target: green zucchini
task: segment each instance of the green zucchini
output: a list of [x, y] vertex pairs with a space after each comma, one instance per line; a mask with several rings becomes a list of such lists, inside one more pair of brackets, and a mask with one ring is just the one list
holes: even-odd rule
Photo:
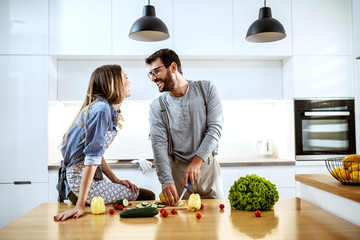
[[160, 208], [165, 208], [166, 206], [166, 205], [161, 203], [157, 203], [157, 207]]
[[112, 205], [114, 206], [115, 204], [122, 205], [125, 207], [127, 207], [129, 205], [129, 201], [126, 199], [123, 199], [115, 201]]
[[136, 208], [130, 209], [123, 211], [119, 214], [121, 218], [137, 218], [148, 217], [152, 217], [158, 214], [159, 212], [160, 211], [156, 208], [149, 207], [146, 207], [142, 208]]

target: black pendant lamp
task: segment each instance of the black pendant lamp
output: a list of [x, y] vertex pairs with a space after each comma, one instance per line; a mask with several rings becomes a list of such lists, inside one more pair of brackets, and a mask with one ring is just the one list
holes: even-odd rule
[[272, 17], [271, 9], [268, 7], [266, 7], [266, 0], [264, 0], [264, 7], [260, 8], [259, 13], [259, 19], [254, 22], [249, 28], [247, 32], [246, 39], [248, 41], [257, 43], [266, 42], [271, 42], [280, 40], [286, 37], [285, 29], [280, 22]]
[[150, 0], [149, 0], [148, 5], [144, 6], [143, 11], [143, 17], [142, 17], [135, 21], [130, 30], [129, 37], [132, 39], [140, 41], [149, 42], [160, 41], [168, 39], [170, 36], [167, 28], [163, 21], [156, 17], [155, 9], [154, 6], [150, 5]]

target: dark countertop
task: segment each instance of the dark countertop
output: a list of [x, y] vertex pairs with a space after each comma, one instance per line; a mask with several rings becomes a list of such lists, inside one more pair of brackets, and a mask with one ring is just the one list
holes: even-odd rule
[[[295, 160], [291, 160], [278, 158], [258, 158], [220, 158], [216, 159], [219, 161], [221, 167], [231, 167], [252, 166], [295, 166]], [[114, 159], [108, 159], [107, 162], [111, 169], [129, 169], [133, 168], [135, 169], [139, 168], [139, 164], [132, 164], [131, 161], [136, 159], [120, 159], [122, 160]], [[61, 163], [54, 163], [48, 165], [48, 170], [58, 170]], [[153, 159], [147, 159], [152, 162], [153, 162]]]

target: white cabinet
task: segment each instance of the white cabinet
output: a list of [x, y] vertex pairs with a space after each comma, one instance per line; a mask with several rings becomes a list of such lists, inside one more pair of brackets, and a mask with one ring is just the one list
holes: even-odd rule
[[294, 98], [304, 98], [327, 97], [354, 97], [353, 62], [352, 56], [295, 56], [292, 58], [293, 64], [293, 72], [292, 78], [294, 86]]
[[352, 55], [352, 5], [351, 0], [319, 0], [315, 1], [311, 0], [292, 0], [293, 18], [293, 47], [294, 55]]
[[112, 47], [112, 37], [111, 0], [104, 0], [100, 1], [96, 0], [79, 0], [75, 1], [71, 0], [65, 0], [61, 1], [55, 0], [49, 0], [50, 6], [50, 23], [49, 54], [54, 55], [111, 55]]
[[258, 19], [260, 8], [264, 7], [264, 1], [253, 1], [249, 0], [245, 1], [241, 0], [234, 0], [233, 14], [234, 14], [234, 55], [257, 56], [292, 56], [292, 32], [291, 9], [291, 1], [287, 0], [273, 0], [267, 2], [267, 7], [270, 7], [272, 12], [272, 17], [278, 20], [284, 27], [287, 35], [285, 39], [279, 41], [266, 43], [254, 43], [246, 41], [245, 39], [248, 29], [252, 23]]
[[[354, 56], [356, 57], [360, 57], [360, 16], [360, 1], [358, 0], [353, 0], [353, 13], [352, 11], [353, 17], [353, 30], [354, 38], [353, 36], [354, 48]], [[359, 62], [360, 60], [360, 59], [358, 60]]]
[[0, 183], [7, 183], [17, 181], [47, 182], [47, 144], [48, 139], [47, 130], [47, 106], [48, 94], [47, 69], [48, 57], [24, 56], [0, 56], [0, 80], [3, 91], [0, 97], [1, 120], [0, 129], [1, 136], [0, 141], [1, 156], [0, 160], [3, 167], [0, 168]]
[[[0, 229], [17, 218], [23, 215], [29, 211], [36, 207], [42, 203], [47, 202], [48, 196], [47, 190], [48, 184], [46, 183], [34, 183], [30, 184], [21, 185], [7, 184], [0, 184], [0, 191], [1, 195], [0, 202]], [[53, 221], [50, 218], [49, 221]], [[33, 220], [36, 221], [36, 219]]]
[[47, 54], [48, 50], [48, 0], [34, 0], [30, 1], [26, 0], [2, 0], [0, 3], [0, 54]]
[[233, 55], [233, 5], [232, 0], [225, 0], [221, 1], [213, 0], [197, 0], [199, 1], [185, 0], [180, 1], [176, 0], [174, 2], [173, 14], [174, 20], [174, 33], [173, 38], [175, 51], [180, 55]]
[[164, 22], [168, 29], [170, 36], [170, 38], [166, 40], [157, 42], [146, 42], [136, 41], [129, 38], [130, 28], [137, 19], [143, 16], [143, 7], [147, 5], [147, 1], [112, 0], [112, 5], [112, 55], [136, 55], [147, 56], [162, 48], [173, 48], [173, 40], [174, 36], [173, 31], [173, 15], [172, 17], [173, 6], [172, 1], [166, 0], [159, 0], [150, 2], [155, 8], [156, 16]]

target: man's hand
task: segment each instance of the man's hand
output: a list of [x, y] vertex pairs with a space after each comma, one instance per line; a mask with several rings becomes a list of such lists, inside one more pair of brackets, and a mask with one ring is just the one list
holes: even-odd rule
[[184, 186], [187, 186], [188, 179], [190, 179], [190, 183], [192, 187], [193, 186], [200, 173], [200, 169], [201, 165], [204, 161], [199, 157], [196, 154], [195, 156], [191, 162], [185, 170], [184, 175]]
[[174, 183], [168, 183], [163, 187], [162, 191], [166, 199], [167, 203], [171, 204], [169, 205], [174, 205], [178, 202], [179, 198], [176, 188]]

